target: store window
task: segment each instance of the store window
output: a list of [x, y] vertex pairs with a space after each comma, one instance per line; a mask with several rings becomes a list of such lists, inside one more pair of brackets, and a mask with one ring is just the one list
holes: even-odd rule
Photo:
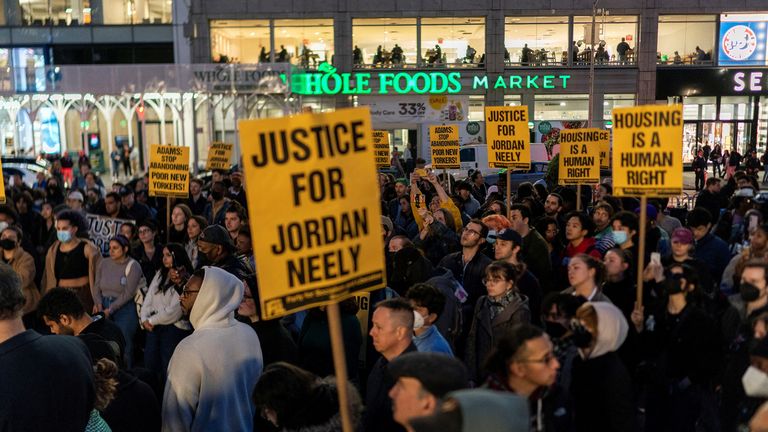
[[534, 110], [534, 120], [564, 120], [568, 121], [577, 120], [587, 120], [589, 109], [589, 96], [585, 94], [581, 95], [538, 95], [535, 97]]
[[716, 15], [667, 15], [659, 17], [658, 31], [657, 63], [668, 65], [682, 65], [713, 64], [714, 48], [717, 28]]
[[333, 62], [334, 46], [334, 36], [333, 19], [291, 19], [287, 20], [274, 20], [275, 62], [288, 62], [306, 68], [316, 68], [320, 62]]
[[751, 97], [747, 96], [737, 96], [735, 97], [721, 97], [720, 106], [720, 120], [752, 120], [753, 116], [753, 101]]
[[638, 29], [638, 21], [637, 16], [617, 16], [600, 14], [595, 19], [595, 41], [592, 40], [592, 16], [580, 16], [574, 17], [574, 60], [575, 64], [589, 64], [590, 60], [594, 59], [596, 65], [627, 65], [636, 63], [636, 49]]
[[477, 17], [473, 18], [421, 18], [421, 56], [422, 64], [429, 66], [446, 66], [451, 67], [474, 66], [483, 65], [485, 56], [485, 18]]
[[253, 64], [261, 62], [270, 62], [270, 35], [269, 20], [213, 20], [211, 24], [211, 53], [213, 62], [222, 63], [234, 63]]
[[684, 120], [715, 120], [717, 111], [717, 102], [716, 97], [713, 96], [709, 97], [683, 97], [683, 116]]
[[44, 91], [46, 83], [45, 56], [43, 48], [12, 48], [12, 63], [14, 66], [14, 76], [15, 90], [19, 92], [37, 92]]
[[505, 22], [505, 64], [510, 65], [535, 66], [546, 66], [567, 65], [568, 55], [568, 17], [506, 17]]
[[119, 25], [142, 24], [164, 24], [172, 22], [172, 2], [167, 0], [101, 0], [99, 9], [94, 9], [88, 0], [19, 0], [22, 21], [24, 25], [48, 25], [63, 26], [96, 24]]
[[417, 22], [415, 18], [367, 18], [353, 20], [353, 61], [356, 68], [375, 66], [378, 67], [382, 66], [403, 67], [416, 64], [418, 56], [417, 39]]
[[630, 107], [635, 106], [635, 94], [607, 94], [604, 96], [603, 107], [603, 120], [612, 120], [612, 113], [615, 108], [626, 107]]

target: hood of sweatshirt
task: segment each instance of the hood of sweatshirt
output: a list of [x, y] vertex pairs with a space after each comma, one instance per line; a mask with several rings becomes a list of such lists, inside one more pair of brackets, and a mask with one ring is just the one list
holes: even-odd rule
[[217, 267], [206, 267], [204, 278], [199, 293], [190, 313], [190, 321], [196, 331], [203, 328], [219, 328], [230, 327], [236, 323], [234, 313], [242, 300], [244, 289], [243, 283], [230, 273]]
[[596, 358], [608, 353], [616, 351], [623, 343], [627, 336], [629, 328], [628, 324], [620, 309], [608, 302], [592, 302], [588, 304], [593, 306], [597, 314], [597, 322], [598, 326], [597, 333], [597, 341], [592, 351], [589, 356], [590, 359]]

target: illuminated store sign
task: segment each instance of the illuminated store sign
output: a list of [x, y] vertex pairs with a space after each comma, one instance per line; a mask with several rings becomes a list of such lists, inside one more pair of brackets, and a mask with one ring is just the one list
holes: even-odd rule
[[[291, 78], [291, 88], [294, 93], [305, 95], [360, 95], [425, 94], [456, 94], [465, 90], [462, 80], [462, 72], [457, 71], [447, 72], [375, 72], [337, 73], [335, 68], [325, 63], [318, 68], [320, 73], [292, 73]], [[474, 90], [483, 89], [566, 89], [571, 75], [501, 75], [493, 77], [488, 75], [471, 75], [472, 81], [470, 89]]]
[[760, 70], [758, 71], [738, 71], [733, 74], [733, 91], [739, 93], [768, 92], [768, 71]]

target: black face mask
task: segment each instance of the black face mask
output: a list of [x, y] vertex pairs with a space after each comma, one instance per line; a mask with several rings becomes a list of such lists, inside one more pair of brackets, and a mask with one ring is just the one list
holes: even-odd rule
[[558, 322], [554, 321], [543, 321], [545, 329], [545, 331], [550, 337], [554, 339], [561, 339], [568, 329], [565, 326]]
[[739, 289], [740, 295], [742, 299], [746, 302], [752, 302], [758, 300], [760, 296], [760, 292], [759, 288], [752, 284], [747, 282], [745, 282], [740, 284]]
[[220, 201], [224, 197], [224, 193], [219, 191], [211, 191], [211, 195], [214, 200], [216, 201]]
[[593, 336], [583, 325], [579, 324], [572, 324], [571, 328], [572, 332], [570, 339], [577, 348], [583, 349], [587, 348], [591, 345]]
[[665, 292], [669, 295], [673, 295], [682, 293], [684, 291], [681, 285], [681, 281], [682, 275], [680, 274], [671, 274], [666, 277], [663, 284]]
[[0, 240], [0, 248], [7, 250], [12, 250], [16, 248], [16, 242], [10, 239], [4, 239]]

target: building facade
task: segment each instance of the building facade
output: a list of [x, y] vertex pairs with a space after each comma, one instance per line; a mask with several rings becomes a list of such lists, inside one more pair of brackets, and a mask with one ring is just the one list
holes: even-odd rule
[[[766, 101], [768, 4], [755, 0], [724, 2], [692, 0], [669, 2], [600, 1], [568, 0], [517, 2], [510, 0], [381, 0], [376, 2], [357, 0], [193, 0], [189, 3], [161, 0], [103, 0], [79, 3], [44, 0], [49, 9], [24, 9], [35, 0], [5, 0], [5, 21], [11, 36], [31, 31], [44, 33], [53, 49], [52, 60], [40, 66], [11, 61], [15, 75], [0, 81], [0, 131], [14, 135], [17, 152], [40, 152], [43, 132], [50, 123], [36, 117], [34, 100], [57, 109], [59, 122], [59, 149], [80, 149], [92, 133], [98, 134], [101, 151], [109, 153], [121, 138], [142, 154], [150, 143], [169, 143], [192, 146], [195, 162], [205, 161], [209, 144], [214, 141], [237, 142], [236, 123], [238, 119], [282, 115], [311, 107], [316, 112], [357, 105], [370, 105], [374, 127], [392, 132], [391, 144], [401, 149], [411, 144], [416, 154], [424, 157], [429, 123], [460, 122], [463, 144], [483, 142], [482, 114], [484, 106], [525, 105], [530, 110], [532, 137], [541, 147], [533, 158], [546, 157], [544, 150], [562, 128], [580, 127], [591, 120], [594, 127], [609, 127], [612, 108], [651, 103], [683, 103], [685, 116], [684, 160], [688, 161], [697, 147], [706, 143], [740, 150], [765, 150], [767, 106]], [[164, 37], [173, 43], [175, 66], [167, 65], [166, 70], [183, 70], [170, 75], [141, 66], [124, 66], [111, 70], [69, 65], [94, 63], [104, 34], [129, 33], [135, 64], [143, 39], [165, 25]], [[65, 56], [56, 39], [71, 27], [90, 37], [90, 57]], [[64, 86], [69, 76], [121, 74], [142, 75], [133, 85], [119, 79], [106, 87], [86, 79]], [[248, 70], [269, 81], [280, 75], [285, 85], [248, 85]], [[29, 119], [32, 140], [18, 134], [19, 115]], [[106, 13], [113, 1], [125, 14]], [[66, 64], [56, 63], [57, 58], [73, 59]], [[42, 83], [31, 88], [25, 82]]]

